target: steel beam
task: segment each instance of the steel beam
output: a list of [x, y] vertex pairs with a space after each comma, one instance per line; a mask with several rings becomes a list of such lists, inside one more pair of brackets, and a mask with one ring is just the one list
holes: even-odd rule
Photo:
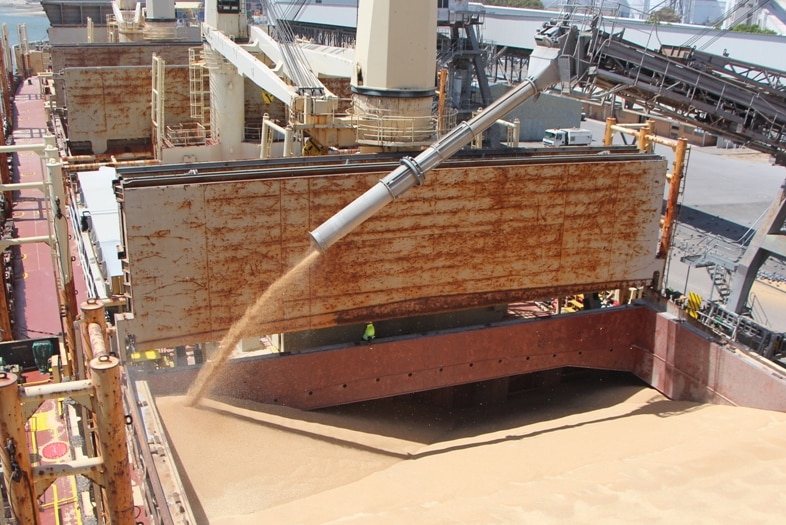
[[284, 103], [287, 107], [291, 107], [298, 94], [280, 78], [276, 72], [267, 67], [249, 52], [220, 32], [208, 26], [203, 26], [205, 39], [212, 49], [221, 55], [235, 67], [240, 75], [248, 78], [261, 88], [267, 91]]
[[765, 84], [761, 85], [740, 75], [709, 64], [705, 61], [700, 63], [677, 52], [679, 59], [656, 53], [631, 43], [619, 41], [607, 35], [593, 56], [586, 59], [590, 68], [590, 82], [601, 88], [617, 90], [623, 97], [636, 101], [646, 107], [656, 108], [664, 114], [692, 122], [704, 129], [730, 137], [754, 149], [779, 156], [786, 144], [786, 98], [782, 90], [776, 90]]
[[782, 231], [786, 218], [786, 181], [762, 218], [761, 223], [738, 265], [733, 275], [732, 290], [727, 303], [729, 309], [735, 313], [740, 314], [745, 311], [749, 294], [759, 270], [769, 256], [773, 253], [783, 256], [786, 251]]

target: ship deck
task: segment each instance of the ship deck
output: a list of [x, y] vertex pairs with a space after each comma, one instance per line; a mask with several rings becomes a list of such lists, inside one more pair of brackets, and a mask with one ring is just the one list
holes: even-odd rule
[[[18, 272], [15, 284], [18, 338], [61, 336], [63, 328], [60, 318], [53, 261], [49, 248], [43, 243], [23, 245], [19, 251]], [[50, 464], [76, 457], [82, 453], [82, 439], [76, 430], [77, 414], [69, 398], [44, 403], [28, 423], [29, 442], [33, 444], [34, 464]], [[89, 483], [82, 477], [61, 478], [47, 490], [39, 500], [43, 523], [83, 523], [89, 520], [92, 509], [89, 497]], [[39, 82], [36, 78], [20, 87], [15, 100], [16, 116], [14, 139], [17, 144], [41, 143], [47, 130], [46, 116]], [[724, 377], [716, 377], [703, 368], [698, 370], [708, 374], [703, 383], [695, 381], [696, 377], [676, 374], [672, 357], [664, 350], [661, 355], [654, 351], [653, 368], [659, 373], [649, 381], [666, 394], [707, 394], [700, 400], [705, 401], [725, 388]], [[12, 216], [18, 237], [49, 235], [45, 199], [39, 190], [23, 190], [16, 194]], [[44, 180], [44, 164], [37, 154], [29, 152], [18, 154], [18, 182], [32, 182]], [[575, 352], [575, 343], [566, 343], [564, 349], [541, 345], [549, 350], [541, 355], [521, 357], [530, 362], [551, 360], [544, 368], [553, 368], [557, 356], [566, 356], [565, 363], [570, 364], [568, 352]], [[345, 362], [357, 363], [361, 360], [355, 357], [372, 355], [368, 348], [357, 346], [342, 352], [321, 353], [336, 359], [336, 369], [346, 369]], [[382, 372], [389, 373], [392, 368], [380, 359], [380, 371], [369, 370], [364, 378], [353, 378], [357, 383], [367, 380], [368, 385], [359, 385], [370, 390], [388, 382], [379, 380]], [[725, 348], [714, 347], [705, 353], [694, 352], [688, 365], [719, 362], [718, 357], [727, 357]], [[472, 355], [472, 360], [460, 362], [462, 378], [466, 378], [466, 369], [482, 369], [481, 363], [500, 364], [505, 356], [494, 356], [483, 361]], [[77, 263], [73, 269], [79, 301], [87, 297], [85, 279]], [[326, 391], [342, 393], [354, 384], [340, 377], [332, 384], [318, 386]], [[30, 384], [54, 381], [51, 375], [30, 372], [24, 377]], [[395, 356], [380, 339], [375, 346], [377, 354], [392, 360]], [[135, 502], [139, 511], [136, 522], [146, 523], [139, 490], [134, 490]], [[765, 385], [750, 390], [750, 397], [767, 400]], [[420, 377], [416, 369], [402, 370], [402, 378]], [[575, 316], [570, 322], [590, 324], [588, 316]], [[642, 349], [636, 345], [626, 344], [620, 347], [630, 353]], [[664, 327], [658, 333], [672, 334], [673, 326], [664, 322]], [[283, 364], [296, 363], [295, 358], [266, 361]], [[677, 378], [676, 384], [656, 382], [657, 378]], [[445, 347], [463, 348], [468, 345], [445, 343]], [[537, 320], [544, 326], [554, 326], [549, 320]], [[354, 354], [342, 363], [338, 359], [349, 353]], [[303, 359], [321, 357], [314, 354], [299, 357]], [[614, 312], [618, 315], [629, 315], [629, 310]], [[783, 385], [768, 388], [781, 392]], [[429, 368], [425, 365], [416, 363], [421, 371]], [[511, 327], [500, 327], [500, 337], [506, 336], [501, 331]], [[696, 336], [679, 332], [683, 338]], [[299, 367], [300, 371], [319, 367]], [[678, 387], [685, 385], [684, 392], [678, 392]], [[505, 337], [506, 341], [524, 339]], [[785, 399], [776, 394], [775, 401]], [[445, 376], [451, 371], [445, 366]], [[456, 336], [445, 333], [444, 338]], [[425, 355], [422, 351], [411, 355]], [[653, 328], [646, 333], [657, 333]], [[606, 351], [614, 346], [603, 346]], [[186, 424], [183, 429], [194, 429]], [[554, 323], [567, 321], [556, 319]], [[399, 364], [407, 361], [399, 358]]]
[[[58, 337], [62, 342], [64, 330], [58, 298], [58, 281], [55, 270], [55, 260], [49, 245], [43, 242], [21, 243], [14, 262], [14, 340]], [[85, 441], [78, 428], [79, 413], [72, 399], [65, 397], [57, 400], [46, 400], [27, 422], [26, 429], [33, 467], [73, 460], [85, 456]], [[95, 520], [89, 481], [82, 476], [59, 477], [38, 499], [41, 524], [81, 525]], [[15, 144], [42, 144], [48, 129], [41, 83], [36, 76], [19, 86], [14, 98], [14, 124], [13, 139]], [[45, 194], [39, 188], [15, 190], [10, 217], [18, 238], [49, 236], [51, 231]], [[44, 182], [46, 166], [41, 156], [32, 150], [15, 153], [14, 183]], [[24, 370], [22, 374], [26, 386], [41, 385], [56, 381], [59, 371], [51, 369], [49, 374], [34, 370]], [[72, 267], [78, 301], [86, 300], [87, 293], [84, 275], [78, 263]], [[146, 513], [135, 489], [136, 523], [146, 523]], [[70, 230], [70, 253], [76, 253], [75, 235]]]

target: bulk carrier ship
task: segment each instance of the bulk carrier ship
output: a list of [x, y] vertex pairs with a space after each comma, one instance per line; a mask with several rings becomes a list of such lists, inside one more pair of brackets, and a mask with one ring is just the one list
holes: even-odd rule
[[[707, 133], [769, 156], [782, 166], [786, 108], [777, 71], [674, 45], [654, 51], [634, 43], [598, 10], [572, 8], [540, 24], [530, 49], [490, 51], [480, 36], [486, 11], [466, 1], [360, 0], [355, 29], [292, 25], [308, 2], [261, 2], [256, 13], [242, 0], [210, 0], [205, 4], [166, 2], [43, 2], [52, 25], [49, 45], [14, 47], [17, 76], [4, 76], [4, 164], [6, 277], [0, 381], [3, 493], [8, 523], [256, 523], [267, 520], [317, 523], [341, 518], [453, 520], [446, 499], [409, 510], [407, 494], [388, 510], [352, 509], [341, 494], [320, 514], [317, 495], [301, 517], [286, 509], [301, 493], [292, 477], [283, 484], [256, 479], [257, 430], [275, 428], [389, 458], [416, 459], [538, 434], [536, 417], [517, 438], [441, 426], [442, 418], [486, 417], [526, 391], [565, 398], [560, 385], [622, 380], [623, 388], [645, 384], [672, 401], [735, 406], [770, 411], [779, 426], [786, 406], [783, 333], [758, 319], [750, 291], [783, 258], [784, 194], [776, 194], [737, 261], [714, 249], [685, 260], [694, 268], [710, 267], [715, 301], [666, 286], [692, 141]], [[584, 113], [604, 120], [604, 135], [588, 145], [545, 148], [532, 139], [547, 128], [574, 126]], [[450, 438], [414, 437], [393, 422], [400, 416], [410, 430], [423, 406], [438, 410], [430, 425]], [[676, 121], [705, 131], [692, 137], [657, 133]], [[317, 475], [305, 483], [311, 496], [337, 487]], [[409, 406], [382, 425], [373, 406]], [[619, 404], [612, 419], [653, 413]], [[239, 457], [194, 463], [194, 453], [220, 457], [240, 447]], [[579, 412], [560, 415], [568, 427], [585, 425]], [[219, 431], [252, 421], [247, 437]], [[385, 461], [353, 458], [358, 478], [371, 474], [358, 465]], [[305, 455], [283, 470], [320, 461]], [[656, 144], [672, 149], [671, 163], [654, 149]], [[498, 514], [510, 523], [523, 509]]]

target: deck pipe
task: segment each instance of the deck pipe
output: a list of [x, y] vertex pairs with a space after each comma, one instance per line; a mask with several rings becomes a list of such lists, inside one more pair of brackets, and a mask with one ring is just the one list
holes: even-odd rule
[[110, 344], [107, 328], [106, 315], [106, 308], [104, 303], [98, 299], [89, 297], [86, 301], [80, 304], [80, 308], [83, 320], [82, 329], [82, 346], [84, 355], [83, 358], [85, 363], [90, 362], [93, 358], [109, 354]]
[[561, 53], [559, 48], [536, 47], [530, 57], [529, 66], [530, 75], [519, 85], [506, 93], [494, 103], [468, 121], [463, 122], [446, 135], [426, 149], [414, 158], [408, 157], [401, 159], [401, 165], [352, 202], [310, 233], [313, 242], [318, 249], [323, 252], [380, 210], [415, 185], [421, 185], [425, 180], [425, 174], [447, 160], [491, 126], [522, 103], [537, 95], [560, 80], [557, 59]]

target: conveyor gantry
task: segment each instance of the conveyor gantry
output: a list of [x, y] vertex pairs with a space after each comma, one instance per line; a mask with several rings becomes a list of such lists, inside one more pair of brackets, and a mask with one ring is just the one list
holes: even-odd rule
[[614, 93], [626, 100], [673, 117], [681, 122], [694, 122], [697, 127], [732, 139], [752, 149], [773, 155], [777, 164], [786, 165], [786, 89], [784, 72], [764, 69], [753, 65], [683, 47], [665, 47], [657, 52], [624, 40], [621, 32], [613, 35], [594, 29], [594, 34], [584, 56], [578, 58], [582, 65], [578, 70], [586, 72], [578, 82], [588, 88]]

